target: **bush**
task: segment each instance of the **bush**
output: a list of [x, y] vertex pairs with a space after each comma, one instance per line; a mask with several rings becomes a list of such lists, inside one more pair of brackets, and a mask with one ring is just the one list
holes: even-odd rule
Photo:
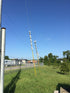
[[64, 62], [63, 62], [60, 67], [60, 72], [65, 74], [69, 72], [69, 70], [68, 63]]
[[68, 64], [69, 72], [70, 70], [70, 61]]

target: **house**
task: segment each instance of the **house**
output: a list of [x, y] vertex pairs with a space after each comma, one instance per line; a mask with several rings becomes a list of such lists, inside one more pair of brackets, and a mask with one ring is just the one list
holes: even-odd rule
[[15, 65], [15, 62], [12, 60], [5, 60], [5, 66], [8, 67], [6, 66], [11, 66]]
[[17, 59], [12, 59], [13, 62], [14, 60], [15, 65], [19, 65], [23, 62], [21, 60]]
[[26, 64], [27, 63], [27, 59], [22, 59], [22, 64]]
[[29, 60], [26, 62], [31, 63], [37, 63], [37, 60]]
[[12, 59], [10, 60], [5, 60], [5, 66], [14, 66], [22, 64], [22, 61], [18, 59]]

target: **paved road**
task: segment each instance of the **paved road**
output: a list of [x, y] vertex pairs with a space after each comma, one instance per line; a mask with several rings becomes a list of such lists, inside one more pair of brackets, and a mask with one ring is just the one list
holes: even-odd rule
[[[22, 68], [23, 69], [27, 68], [31, 68], [34, 67], [33, 64], [26, 64], [23, 66], [13, 66], [5, 67], [5, 71], [10, 70], [14, 70]], [[36, 67], [38, 66], [37, 64]]]

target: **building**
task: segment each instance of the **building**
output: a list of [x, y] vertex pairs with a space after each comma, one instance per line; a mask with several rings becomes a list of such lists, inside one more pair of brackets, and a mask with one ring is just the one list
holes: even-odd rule
[[5, 60], [5, 66], [7, 67], [8, 66], [12, 66], [21, 65], [22, 63], [22, 61], [17, 59], [13, 59], [9, 60]]
[[37, 60], [29, 60], [26, 62], [31, 63], [37, 63]]
[[20, 59], [22, 60], [22, 64], [26, 64], [27, 63], [27, 59]]

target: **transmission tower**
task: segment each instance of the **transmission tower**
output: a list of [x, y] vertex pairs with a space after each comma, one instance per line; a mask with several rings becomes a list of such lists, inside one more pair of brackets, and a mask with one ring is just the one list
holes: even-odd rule
[[33, 47], [32, 42], [31, 31], [29, 31], [30, 40], [32, 53], [33, 61], [34, 67], [34, 71], [36, 77], [36, 71], [34, 59]]
[[39, 60], [39, 55], [37, 50], [37, 46], [36, 41], [34, 41], [36, 52], [38, 63], [39, 71], [40, 73], [40, 69]]

